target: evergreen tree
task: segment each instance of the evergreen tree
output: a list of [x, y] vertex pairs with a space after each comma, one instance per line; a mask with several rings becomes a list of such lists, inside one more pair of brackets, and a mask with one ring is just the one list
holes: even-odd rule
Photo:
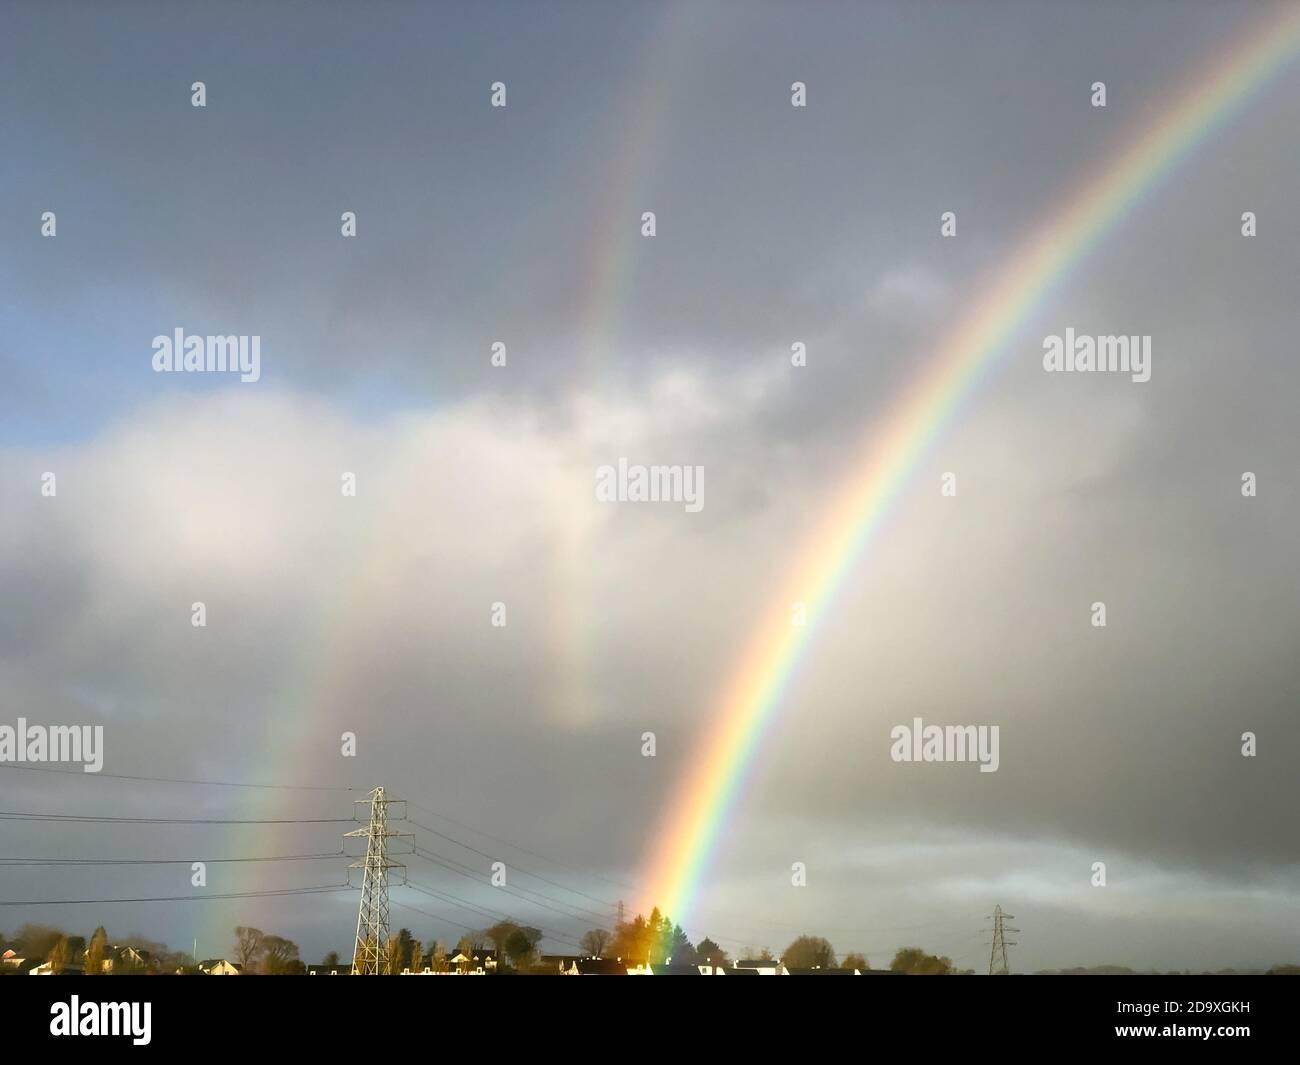
[[103, 964], [107, 956], [108, 947], [106, 930], [101, 926], [96, 928], [91, 938], [86, 954], [84, 970], [86, 975], [101, 975], [103, 971]]

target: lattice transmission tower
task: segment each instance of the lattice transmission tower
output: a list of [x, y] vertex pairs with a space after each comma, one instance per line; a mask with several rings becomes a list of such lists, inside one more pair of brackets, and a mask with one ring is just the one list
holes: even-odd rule
[[388, 938], [389, 906], [389, 869], [405, 869], [404, 865], [391, 859], [388, 852], [388, 841], [395, 837], [412, 835], [391, 830], [387, 826], [389, 805], [403, 801], [386, 799], [383, 787], [376, 787], [365, 800], [354, 800], [356, 804], [369, 804], [369, 818], [367, 826], [344, 834], [345, 838], [362, 837], [368, 841], [364, 859], [351, 863], [350, 868], [364, 869], [351, 975], [379, 975], [383, 973]]
[[1009, 967], [1006, 949], [1008, 945], [1017, 945], [1016, 941], [1008, 941], [1005, 937], [1006, 932], [1019, 932], [1019, 929], [1007, 926], [1005, 922], [1014, 919], [1014, 915], [1007, 914], [1002, 911], [998, 904], [990, 918], [994, 921], [992, 947], [990, 961], [989, 975], [1009, 975]]

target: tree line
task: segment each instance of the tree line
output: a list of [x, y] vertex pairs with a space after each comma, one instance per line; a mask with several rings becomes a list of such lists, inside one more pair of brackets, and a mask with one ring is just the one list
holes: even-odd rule
[[[618, 921], [613, 929], [592, 928], [579, 939], [581, 956], [622, 960], [632, 966], [639, 964], [730, 967], [737, 959], [779, 963], [789, 969], [840, 968], [867, 970], [871, 964], [861, 952], [851, 951], [840, 956], [824, 936], [802, 935], [795, 938], [777, 958], [768, 950], [749, 950], [737, 958], [708, 936], [693, 944], [683, 930], [655, 907], [649, 914]], [[544, 934], [537, 928], [503, 920], [488, 928], [466, 934], [451, 948], [435, 939], [428, 948], [406, 928], [401, 929], [387, 941], [383, 970], [390, 974], [421, 971], [448, 972], [455, 967], [451, 959], [462, 954], [469, 960], [461, 963], [462, 968], [472, 967], [474, 957], [491, 948], [497, 974], [550, 974], [556, 971], [554, 965], [543, 964], [538, 948]], [[961, 972], [950, 959], [915, 947], [899, 948], [889, 966], [892, 971], [906, 974], [953, 975]], [[338, 952], [330, 952], [323, 961], [328, 967], [340, 964]]]
[[[25, 924], [11, 935], [0, 934], [0, 954], [12, 949], [19, 957], [49, 963], [54, 974], [80, 970], [89, 975], [171, 972], [190, 964], [188, 955], [172, 951], [164, 944], [136, 935], [110, 941], [104, 926], [97, 927], [88, 938], [57, 927], [40, 924]], [[0, 974], [12, 974], [18, 970], [0, 966]]]

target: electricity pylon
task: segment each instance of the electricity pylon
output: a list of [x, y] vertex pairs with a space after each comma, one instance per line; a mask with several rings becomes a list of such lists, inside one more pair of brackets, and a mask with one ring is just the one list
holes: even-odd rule
[[377, 786], [365, 800], [354, 800], [355, 804], [366, 803], [370, 806], [368, 826], [344, 834], [344, 838], [363, 837], [367, 839], [367, 848], [364, 860], [351, 863], [350, 868], [362, 868], [364, 872], [351, 975], [381, 975], [388, 937], [389, 906], [388, 891], [388, 870], [395, 868], [405, 870], [404, 864], [390, 860], [388, 853], [388, 839], [412, 834], [389, 830], [387, 826], [388, 805], [402, 800], [386, 800], [384, 789]]
[[992, 947], [990, 961], [989, 975], [1009, 975], [1009, 967], [1006, 949], [1008, 945], [1017, 945], [1015, 941], [1006, 941], [1005, 932], [1017, 932], [1021, 930], [1004, 925], [1007, 919], [1014, 919], [1014, 915], [1005, 914], [998, 904], [990, 918], [994, 921]]

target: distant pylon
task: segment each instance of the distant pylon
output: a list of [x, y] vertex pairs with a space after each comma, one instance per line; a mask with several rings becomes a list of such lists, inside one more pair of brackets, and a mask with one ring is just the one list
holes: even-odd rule
[[990, 918], [994, 921], [992, 947], [990, 961], [989, 975], [1009, 975], [1009, 967], [1006, 949], [1008, 945], [1016, 945], [1016, 941], [1006, 941], [1005, 932], [1017, 932], [1021, 930], [1006, 925], [1005, 920], [1014, 919], [1014, 915], [1005, 914], [998, 904]]
[[367, 848], [364, 860], [352, 863], [350, 868], [362, 868], [364, 872], [351, 975], [378, 975], [382, 973], [388, 937], [389, 906], [388, 891], [388, 870], [395, 868], [405, 869], [404, 865], [389, 859], [387, 845], [389, 838], [409, 834], [392, 831], [387, 828], [387, 806], [400, 800], [386, 800], [384, 789], [377, 786], [365, 800], [354, 801], [370, 805], [368, 826], [343, 834], [347, 837], [363, 837], [367, 839]]

